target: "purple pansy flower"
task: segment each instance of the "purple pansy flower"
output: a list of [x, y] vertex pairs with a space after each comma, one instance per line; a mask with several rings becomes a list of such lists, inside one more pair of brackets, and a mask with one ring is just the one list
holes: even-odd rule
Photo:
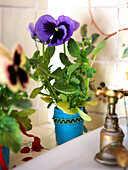
[[73, 31], [77, 30], [77, 28], [81, 25], [78, 22], [73, 20], [69, 17], [63, 15], [59, 16], [58, 20], [56, 20], [50, 15], [44, 15], [40, 17], [36, 23], [35, 28], [36, 35], [39, 39], [39, 40], [48, 44], [49, 46], [60, 45], [64, 43], [70, 39], [73, 33]]
[[30, 24], [29, 22], [28, 31], [29, 31], [32, 38], [35, 36], [36, 36], [35, 30], [35, 26], [33, 22], [31, 22]]

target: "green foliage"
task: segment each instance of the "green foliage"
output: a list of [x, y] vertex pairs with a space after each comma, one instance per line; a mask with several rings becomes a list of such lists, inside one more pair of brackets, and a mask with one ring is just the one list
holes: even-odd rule
[[87, 24], [84, 24], [81, 28], [81, 35], [82, 37], [86, 37], [87, 35]]
[[97, 40], [100, 35], [96, 33], [95, 33], [91, 35], [92, 41], [91, 42], [92, 44], [96, 43]]
[[68, 50], [70, 54], [72, 57], [76, 57], [79, 58], [80, 56], [80, 49], [78, 44], [74, 39], [70, 38], [70, 40], [68, 42]]
[[68, 58], [64, 53], [60, 53], [60, 59], [62, 64], [66, 66], [70, 66], [71, 64], [70, 60]]
[[0, 116], [0, 145], [5, 146], [6, 146], [12, 150], [14, 152], [18, 152], [20, 150], [21, 146], [21, 133], [19, 128], [19, 124], [17, 123], [15, 118], [10, 117], [3, 113], [1, 113]]
[[[21, 146], [21, 132], [19, 127], [19, 123], [26, 129], [24, 130], [29, 130], [32, 128], [31, 121], [28, 117], [30, 115], [34, 113], [36, 111], [33, 109], [29, 109], [32, 105], [32, 104], [28, 98], [27, 92], [21, 91], [16, 92], [18, 93], [13, 93], [9, 90], [7, 86], [3, 85], [0, 85], [0, 144], [9, 148], [14, 152], [18, 152], [20, 150]], [[17, 107], [21, 109], [20, 111], [13, 109], [15, 106], [15, 108]]]
[[93, 56], [97, 56], [98, 53], [102, 50], [103, 50], [104, 47], [105, 49], [106, 44], [106, 40], [102, 40], [96, 47], [97, 48], [93, 48], [95, 49], [91, 52], [95, 55]]
[[[89, 85], [91, 83], [89, 79], [94, 77], [93, 76], [95, 72], [96, 74], [96, 70], [92, 67], [94, 60], [90, 62], [89, 55], [93, 54], [95, 58], [99, 52], [104, 48], [106, 44], [105, 39], [101, 42], [95, 47], [95, 43], [100, 35], [96, 33], [91, 35], [91, 37], [87, 37], [87, 26], [86, 24], [81, 27], [81, 31], [82, 41], [81, 43], [76, 42], [73, 38], [68, 39], [67, 48], [64, 43], [64, 52], [59, 53], [58, 60], [62, 63], [63, 67], [58, 66], [54, 71], [51, 71], [53, 66], [49, 64], [53, 56], [54, 58], [55, 47], [49, 47], [46, 45], [42, 44], [43, 46], [42, 56], [41, 57], [40, 52], [36, 51], [32, 58], [28, 59], [28, 67], [31, 72], [32, 69], [33, 74], [30, 72], [31, 77], [37, 81], [41, 81], [41, 87], [38, 87], [33, 90], [30, 97], [35, 98], [39, 94], [42, 96], [41, 99], [48, 103], [48, 108], [54, 103], [57, 107], [69, 114], [74, 114], [78, 111], [83, 119], [88, 121], [92, 119], [82, 111], [79, 111], [79, 107], [84, 107], [86, 104], [95, 105], [94, 103], [87, 103], [87, 100], [93, 95], [88, 93]], [[47, 94], [43, 94], [42, 90], [45, 90]], [[72, 56], [73, 62], [69, 61]], [[38, 79], [34, 78], [38, 76]], [[67, 55], [69, 53], [70, 57]], [[57, 62], [57, 60], [54, 61]]]
[[40, 87], [38, 87], [33, 90], [30, 96], [30, 98], [35, 98], [40, 92], [43, 88], [42, 86]]
[[96, 73], [96, 70], [93, 68], [89, 68], [87, 72], [87, 78], [93, 78], [93, 73]]

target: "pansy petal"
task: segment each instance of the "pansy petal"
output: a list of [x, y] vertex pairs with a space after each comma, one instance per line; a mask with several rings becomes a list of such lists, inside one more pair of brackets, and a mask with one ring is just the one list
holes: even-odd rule
[[[11, 91], [15, 93], [19, 91], [19, 89], [23, 90], [26, 89], [26, 84], [28, 83], [29, 79], [27, 74], [23, 69], [19, 68], [18, 67], [18, 72], [17, 73], [15, 72], [14, 74], [14, 68], [12, 68], [13, 66], [9, 68], [11, 74], [10, 77], [11, 81], [9, 81], [7, 85]], [[13, 74], [13, 78], [12, 76]]]
[[8, 80], [7, 85], [10, 90], [14, 93], [18, 92], [19, 89], [23, 89], [22, 88], [19, 82], [18, 83], [18, 78], [17, 74], [14, 69], [14, 66], [13, 65], [9, 65], [7, 69], [8, 71]]
[[74, 20], [73, 19], [74, 25], [74, 31], [75, 31], [79, 28], [80, 24], [80, 23]]
[[17, 93], [19, 90], [20, 88], [22, 91], [22, 87], [19, 81], [16, 81], [18, 82], [14, 85], [10, 83], [7, 84], [8, 88], [14, 93]]
[[29, 80], [27, 72], [21, 68], [18, 69], [18, 74], [21, 85], [24, 90], [26, 88], [26, 84], [27, 84]]
[[12, 60], [10, 53], [6, 47], [4, 45], [0, 44], [0, 55], [9, 59], [10, 60]]
[[32, 23], [29, 23], [28, 30], [29, 31], [32, 38], [35, 36], [36, 36], [35, 31], [35, 27], [34, 23], [30, 22]]
[[73, 20], [69, 17], [62, 15], [63, 16], [59, 16], [58, 21], [58, 26], [64, 25], [66, 27], [67, 31], [67, 35], [63, 42], [64, 42], [68, 41], [71, 37], [73, 33], [74, 29], [74, 24]]
[[8, 81], [8, 70], [7, 70], [9, 63], [10, 65], [10, 60], [8, 60], [8, 59], [3, 57], [3, 56], [0, 55], [0, 83], [3, 83], [1, 84], [6, 83], [7, 85]]
[[54, 34], [56, 26], [57, 26], [56, 23], [56, 21], [52, 16], [48, 15], [44, 15], [40, 17], [36, 23], [35, 28], [36, 34], [40, 41], [41, 40], [43, 42], [49, 41], [47, 40]]
[[59, 26], [61, 27], [56, 28], [57, 32], [56, 30], [55, 33], [52, 38], [50, 42], [49, 41], [49, 46], [52, 46], [57, 45], [55, 46], [62, 44], [64, 39], [66, 38], [67, 34], [67, 30], [65, 26], [63, 25]]
[[19, 44], [15, 47], [13, 55], [14, 60], [14, 64], [18, 66], [23, 66], [26, 62], [26, 58], [24, 54], [23, 50], [20, 44]]
[[17, 74], [14, 69], [14, 66], [13, 65], [9, 65], [8, 68], [9, 75], [9, 79], [12, 85], [16, 85], [17, 83]]

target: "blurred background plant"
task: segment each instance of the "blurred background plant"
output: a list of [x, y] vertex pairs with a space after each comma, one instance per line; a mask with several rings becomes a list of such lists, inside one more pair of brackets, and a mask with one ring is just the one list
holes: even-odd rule
[[31, 121], [28, 116], [34, 113], [36, 111], [33, 109], [29, 109], [32, 105], [31, 101], [28, 98], [27, 92], [25, 91], [26, 87], [26, 83], [28, 83], [28, 75], [23, 66], [18, 62], [23, 60], [23, 51], [21, 46], [20, 45], [16, 46], [15, 51], [14, 49], [13, 56], [1, 43], [0, 48], [0, 61], [1, 59], [0, 68], [0, 73], [1, 71], [0, 80], [0, 144], [1, 146], [5, 146], [9, 148], [14, 152], [18, 152], [20, 149], [22, 145], [21, 141], [22, 141], [20, 126], [21, 125], [23, 126], [26, 131], [31, 129], [32, 128]]

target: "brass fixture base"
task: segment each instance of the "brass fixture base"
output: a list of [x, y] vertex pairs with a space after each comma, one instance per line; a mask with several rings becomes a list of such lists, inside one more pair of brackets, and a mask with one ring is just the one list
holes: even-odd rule
[[116, 160], [116, 159], [113, 158], [109, 159], [108, 156], [104, 155], [106, 154], [102, 152], [100, 152], [96, 154], [94, 158], [97, 162], [102, 164], [109, 165], [117, 166], [118, 164]]
[[124, 134], [121, 128], [119, 127], [117, 114], [115, 113], [115, 109], [118, 99], [122, 98], [122, 97], [127, 95], [128, 97], [128, 90], [127, 93], [121, 90], [111, 90], [106, 88], [103, 92], [103, 90], [97, 90], [96, 92], [96, 96], [104, 95], [108, 97], [109, 109], [108, 113], [106, 115], [104, 127], [101, 131], [100, 134], [100, 152], [95, 155], [94, 159], [98, 162], [102, 164], [111, 165], [118, 165], [124, 168], [128, 166], [128, 153], [127, 149], [123, 146], [123, 142]]

